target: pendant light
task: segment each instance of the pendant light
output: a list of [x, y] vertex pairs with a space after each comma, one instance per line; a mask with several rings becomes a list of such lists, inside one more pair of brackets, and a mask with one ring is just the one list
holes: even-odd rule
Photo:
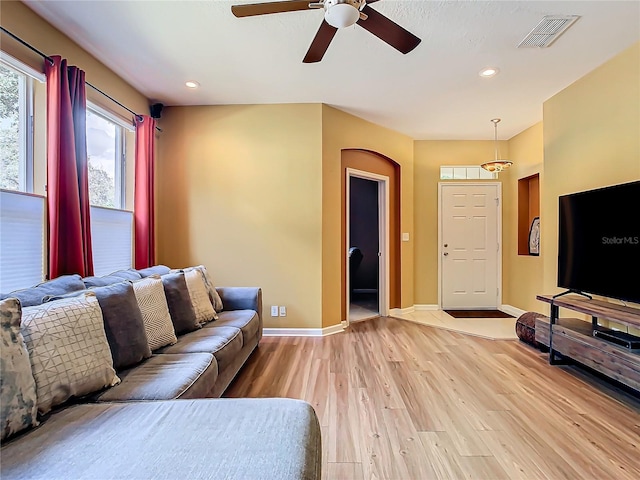
[[495, 148], [495, 160], [488, 162], [482, 164], [481, 167], [486, 170], [493, 173], [498, 173], [510, 167], [514, 163], [508, 160], [503, 160], [499, 159], [499, 146], [498, 142], [497, 125], [501, 120], [500, 118], [495, 118], [490, 121], [494, 124], [495, 138], [494, 136]]

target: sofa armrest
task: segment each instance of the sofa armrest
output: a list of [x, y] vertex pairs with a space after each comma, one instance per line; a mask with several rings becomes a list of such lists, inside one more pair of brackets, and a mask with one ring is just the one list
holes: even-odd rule
[[260, 287], [217, 287], [216, 289], [221, 298], [223, 304], [223, 308], [225, 311], [234, 310], [255, 310], [258, 314], [261, 323], [262, 325], [262, 292]]

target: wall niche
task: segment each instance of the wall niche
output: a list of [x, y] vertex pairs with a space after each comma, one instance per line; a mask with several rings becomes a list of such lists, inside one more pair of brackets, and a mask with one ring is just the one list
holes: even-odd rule
[[538, 255], [540, 251], [531, 250], [530, 241], [530, 231], [535, 218], [539, 219], [540, 213], [540, 202], [539, 173], [518, 180], [518, 255]]

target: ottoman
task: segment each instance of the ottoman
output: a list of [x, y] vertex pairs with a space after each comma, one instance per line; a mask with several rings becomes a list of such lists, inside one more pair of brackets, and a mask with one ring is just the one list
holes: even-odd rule
[[516, 334], [521, 341], [537, 348], [541, 348], [541, 344], [535, 340], [535, 330], [536, 318], [545, 316], [543, 314], [535, 312], [526, 312], [517, 319], [515, 327]]

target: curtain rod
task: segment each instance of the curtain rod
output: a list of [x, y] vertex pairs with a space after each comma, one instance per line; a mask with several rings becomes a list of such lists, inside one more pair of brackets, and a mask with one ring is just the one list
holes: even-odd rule
[[[54, 63], [51, 57], [50, 57], [34, 47], [5, 28], [1, 26], [0, 27], [1, 30], [12, 38], [31, 50], [39, 55], [52, 64]], [[132, 114], [136, 119], [141, 120], [142, 116], [138, 114], [121, 103], [106, 93], [90, 83], [85, 80], [85, 84], [104, 96], [116, 104]], [[160, 128], [156, 126], [156, 129], [161, 132], [163, 131]]]

